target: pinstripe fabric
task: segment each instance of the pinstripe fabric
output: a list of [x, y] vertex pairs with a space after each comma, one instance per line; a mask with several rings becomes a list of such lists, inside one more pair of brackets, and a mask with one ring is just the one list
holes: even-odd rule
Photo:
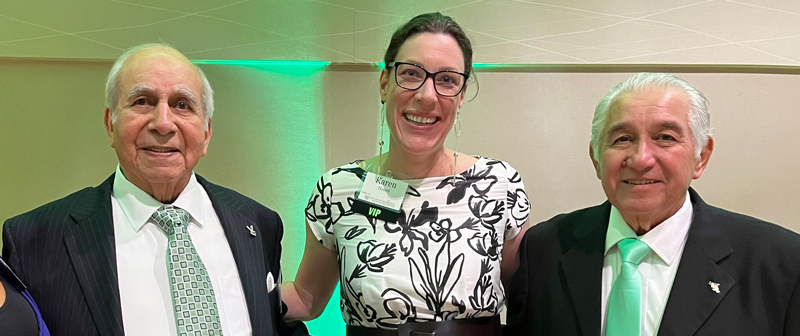
[[[112, 175], [99, 186], [81, 190], [66, 197], [7, 220], [3, 228], [3, 256], [29, 289], [40, 308], [44, 319], [53, 335], [123, 335], [111, 207]], [[267, 293], [266, 274], [270, 271], [277, 280], [280, 268], [282, 224], [277, 213], [232, 190], [212, 184], [198, 175], [197, 180], [207, 191], [230, 245], [242, 283], [254, 335], [278, 335], [278, 328], [282, 321], [278, 308], [279, 303], [276, 291]], [[250, 235], [247, 225], [252, 225], [258, 236]]]

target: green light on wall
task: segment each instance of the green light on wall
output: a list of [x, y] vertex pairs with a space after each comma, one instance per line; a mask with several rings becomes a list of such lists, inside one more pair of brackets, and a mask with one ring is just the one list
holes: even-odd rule
[[[219, 115], [229, 118], [214, 128], [232, 137], [229, 144], [219, 144], [224, 148], [228, 148], [228, 153], [235, 152], [244, 157], [233, 162], [246, 162], [247, 167], [230, 167], [230, 173], [243, 184], [252, 185], [255, 191], [250, 193], [280, 214], [284, 229], [281, 264], [285, 282], [294, 280], [303, 254], [305, 238], [305, 209], [311, 191], [325, 168], [324, 84], [325, 68], [330, 62], [286, 61], [276, 61], [204, 60], [195, 62], [217, 75], [215, 79], [235, 84], [231, 87], [221, 89], [216, 99], [220, 106], [236, 107], [237, 111]], [[339, 307], [338, 290], [332, 297], [325, 311], [319, 318], [306, 323], [312, 335], [329, 336], [345, 334], [345, 326]]]
[[304, 61], [282, 60], [194, 60], [193, 63], [198, 64], [223, 65], [232, 65], [255, 66], [277, 66], [300, 67], [311, 67], [322, 68], [330, 64], [330, 62], [320, 61]]
[[196, 60], [192, 63], [203, 65], [218, 65], [246, 67], [278, 74], [284, 74], [292, 76], [312, 76], [318, 73], [332, 62], [314, 61], [277, 61], [255, 60]]

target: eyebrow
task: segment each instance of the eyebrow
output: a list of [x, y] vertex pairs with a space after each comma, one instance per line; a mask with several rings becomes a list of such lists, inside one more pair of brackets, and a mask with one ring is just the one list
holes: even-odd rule
[[674, 122], [666, 121], [668, 122], [663, 122], [659, 124], [659, 129], [662, 130], [671, 130], [683, 135], [684, 128], [682, 127], [678, 124]]
[[462, 72], [457, 69], [458, 68], [446, 66], [439, 69], [435, 71], [432, 71], [422, 65], [421, 62], [411, 59], [408, 60], [403, 62], [414, 64], [428, 71], [433, 73], [443, 71], [449, 71]]
[[[664, 130], [671, 130], [676, 132], [682, 135], [684, 134], [684, 129], [677, 123], [670, 121], [664, 121], [666, 122], [661, 122], [658, 126], [659, 131]], [[630, 127], [632, 125], [628, 122], [623, 122], [616, 124], [609, 129], [606, 133], [607, 136], [611, 135], [624, 130]]]
[[[143, 95], [150, 95], [154, 94], [156, 90], [152, 87], [147, 85], [136, 85], [129, 91], [128, 96], [128, 100], [130, 100]], [[182, 96], [189, 100], [193, 105], [197, 104], [198, 100], [192, 91], [184, 88], [173, 88], [173, 94]]]
[[616, 124], [609, 129], [606, 133], [606, 136], [613, 134], [614, 134], [630, 127], [630, 123], [628, 122], [623, 122]]
[[155, 89], [149, 86], [145, 85], [135, 85], [129, 92], [127, 96], [128, 100], [130, 100], [139, 96], [147, 94], [151, 94], [156, 91], [155, 90]]

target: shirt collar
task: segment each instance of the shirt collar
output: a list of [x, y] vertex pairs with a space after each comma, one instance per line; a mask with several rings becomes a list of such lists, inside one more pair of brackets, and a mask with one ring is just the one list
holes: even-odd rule
[[[684, 203], [681, 208], [672, 216], [658, 225], [654, 228], [640, 237], [651, 249], [666, 265], [670, 265], [675, 261], [688, 234], [688, 231], [691, 224], [693, 213], [693, 209], [688, 191], [687, 190]], [[626, 223], [617, 208], [612, 205], [609, 220], [609, 224], [606, 237], [605, 246], [605, 256], [621, 240], [627, 238], [637, 238], [636, 234]]]
[[[154, 198], [130, 182], [124, 175], [118, 164], [114, 180], [113, 194], [126, 218], [133, 229], [137, 232], [149, 221], [152, 214], [160, 207], [164, 204]], [[187, 211], [196, 224], [202, 227], [205, 213], [202, 188], [197, 181], [195, 174], [193, 172], [188, 183], [188, 184], [172, 204]]]

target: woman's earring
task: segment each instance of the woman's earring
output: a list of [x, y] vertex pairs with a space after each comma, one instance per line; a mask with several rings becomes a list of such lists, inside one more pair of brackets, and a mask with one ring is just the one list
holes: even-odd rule
[[381, 121], [379, 126], [380, 130], [380, 136], [378, 140], [379, 150], [379, 155], [378, 170], [377, 174], [382, 174], [382, 164], [383, 162], [382, 157], [384, 141], [383, 140], [383, 132], [385, 120], [386, 109], [385, 102], [381, 99], [381, 109], [380, 113], [381, 117]]
[[455, 149], [453, 155], [454, 155], [453, 174], [451, 179], [451, 183], [454, 187], [455, 181], [455, 177], [457, 170], [458, 148], [458, 140], [460, 136], [461, 132], [460, 117], [460, 108], [456, 114], [456, 118], [454, 124], [454, 129], [456, 137], [455, 144]]
[[456, 140], [457, 140], [461, 133], [460, 114], [460, 110], [457, 110], [456, 119], [454, 124], [456, 136], [457, 137]]

